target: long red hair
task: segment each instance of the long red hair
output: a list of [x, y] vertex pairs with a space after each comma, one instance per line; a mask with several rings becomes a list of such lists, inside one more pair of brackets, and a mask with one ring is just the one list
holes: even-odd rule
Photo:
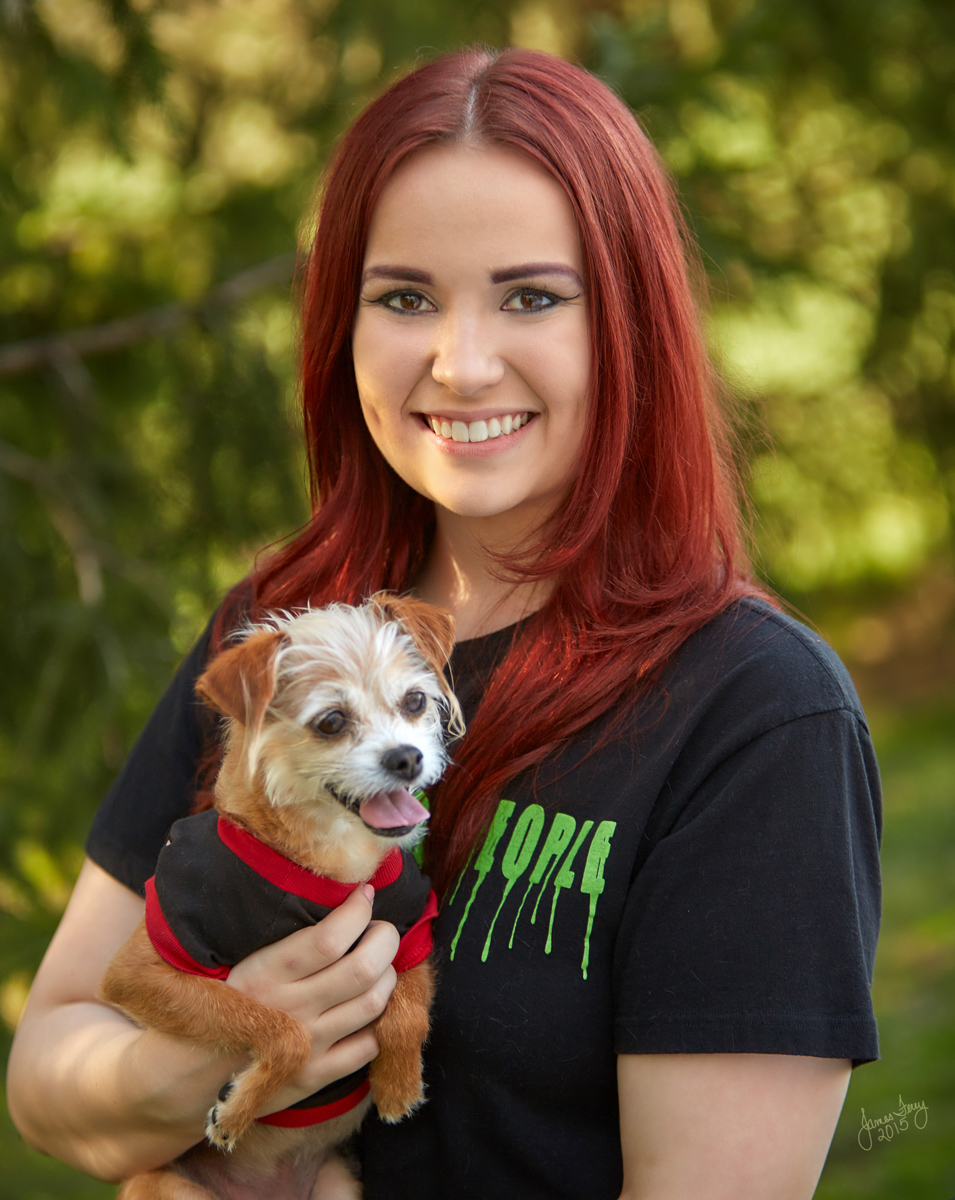
[[351, 334], [369, 225], [377, 199], [398, 164], [422, 146], [475, 140], [520, 151], [552, 174], [573, 204], [583, 247], [591, 326], [592, 408], [577, 482], [538, 545], [506, 564], [518, 579], [557, 578], [546, 606], [528, 622], [493, 676], [452, 765], [432, 799], [428, 865], [438, 887], [447, 886], [464, 864], [508, 781], [540, 764], [571, 736], [606, 713], [624, 713], [685, 639], [742, 593], [756, 593], [741, 544], [736, 478], [687, 264], [699, 270], [664, 166], [628, 109], [604, 84], [577, 66], [536, 51], [469, 49], [413, 70], [370, 105], [344, 135], [327, 169], [303, 282], [301, 387], [314, 517], [292, 540], [265, 560], [224, 605], [217, 626], [220, 638], [241, 607], [255, 617], [268, 609], [362, 599], [381, 588], [407, 590], [425, 562], [434, 528], [433, 506], [396, 476], [374, 445], [361, 415], [351, 355]]

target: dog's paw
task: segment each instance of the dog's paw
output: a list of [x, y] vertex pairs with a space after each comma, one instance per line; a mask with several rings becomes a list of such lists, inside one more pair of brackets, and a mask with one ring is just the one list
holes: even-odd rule
[[424, 1090], [419, 1080], [416, 1091], [407, 1087], [395, 1090], [378, 1088], [374, 1093], [374, 1100], [380, 1119], [386, 1123], [395, 1124], [408, 1117], [425, 1102]]
[[225, 1152], [231, 1152], [234, 1148], [236, 1139], [223, 1125], [225, 1103], [233, 1089], [233, 1085], [229, 1082], [219, 1091], [217, 1103], [212, 1106], [207, 1115], [205, 1127], [206, 1138], [210, 1145]]

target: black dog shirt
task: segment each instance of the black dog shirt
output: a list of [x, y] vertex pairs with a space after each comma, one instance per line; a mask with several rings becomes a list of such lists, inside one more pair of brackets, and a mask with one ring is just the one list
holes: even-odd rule
[[[292, 862], [213, 809], [175, 822], [158, 860], [155, 874], [146, 884], [146, 928], [155, 950], [171, 965], [185, 972], [225, 980], [233, 966], [251, 953], [325, 917], [359, 885], [339, 883]], [[375, 890], [373, 917], [394, 923], [401, 938], [394, 965], [399, 973], [421, 963], [432, 949], [432, 922], [438, 911], [435, 895], [411, 854], [395, 848], [384, 860], [370, 881]], [[354, 1108], [368, 1093], [367, 1066], [284, 1110], [259, 1119], [262, 1123], [295, 1127], [318, 1123]]]

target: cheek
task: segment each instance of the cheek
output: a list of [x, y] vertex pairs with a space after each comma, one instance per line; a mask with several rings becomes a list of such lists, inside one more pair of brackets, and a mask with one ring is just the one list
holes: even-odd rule
[[585, 418], [591, 383], [591, 362], [592, 358], [589, 325], [586, 313], [580, 312], [571, 334], [563, 343], [562, 364], [561, 376], [564, 380], [567, 393], [575, 398], [579, 404], [581, 421]]
[[426, 356], [417, 338], [407, 336], [410, 331], [394, 330], [390, 323], [359, 319], [356, 323], [352, 346], [356, 383], [363, 412], [370, 429], [379, 428], [401, 415], [402, 408], [421, 377], [426, 365]]
[[356, 323], [352, 343], [353, 363], [357, 389], [363, 413], [367, 422], [372, 426], [375, 415], [385, 398], [382, 394], [382, 383], [386, 376], [379, 358], [378, 348], [370, 334], [366, 324], [360, 317]]
[[567, 331], [565, 335], [549, 339], [545, 345], [536, 345], [523, 354], [523, 374], [526, 382], [544, 404], [551, 419], [559, 424], [566, 434], [582, 431], [586, 424], [590, 387], [590, 351], [587, 331], [575, 327]]

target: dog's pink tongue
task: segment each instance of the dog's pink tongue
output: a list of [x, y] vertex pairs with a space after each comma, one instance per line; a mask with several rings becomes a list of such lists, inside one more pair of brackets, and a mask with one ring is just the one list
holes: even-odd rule
[[381, 792], [361, 800], [359, 808], [361, 818], [371, 827], [386, 829], [418, 824], [429, 817], [428, 811], [406, 788], [391, 792]]

